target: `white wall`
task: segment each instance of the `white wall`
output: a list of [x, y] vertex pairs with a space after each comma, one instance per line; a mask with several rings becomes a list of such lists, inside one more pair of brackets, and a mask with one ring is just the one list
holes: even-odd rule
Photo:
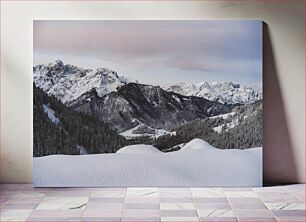
[[305, 69], [304, 1], [286, 1], [199, 1], [155, 1], [116, 2], [98, 1], [94, 2], [84, 1], [44, 1], [1, 1], [1, 178], [3, 182], [30, 182], [32, 171], [32, 34], [32, 19], [259, 19], [267, 22], [268, 34], [266, 40], [265, 79], [264, 88], [265, 98], [264, 107], [269, 113], [265, 112], [265, 127], [264, 132], [265, 148], [265, 181], [269, 183], [304, 182], [305, 168]]

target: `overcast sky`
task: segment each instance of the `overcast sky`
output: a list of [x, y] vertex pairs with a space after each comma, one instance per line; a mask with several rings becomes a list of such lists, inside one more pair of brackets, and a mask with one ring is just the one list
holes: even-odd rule
[[121, 75], [136, 79], [143, 83], [168, 86], [176, 82], [191, 82], [195, 83], [205, 81], [230, 81], [244, 85], [249, 85], [257, 89], [261, 89], [262, 79], [262, 23], [258, 21], [246, 20], [242, 21], [238, 20], [169, 21], [61, 21], [34, 20], [34, 65], [48, 63], [58, 59], [62, 60], [66, 64], [71, 64], [86, 68], [94, 68], [105, 67], [115, 70]]

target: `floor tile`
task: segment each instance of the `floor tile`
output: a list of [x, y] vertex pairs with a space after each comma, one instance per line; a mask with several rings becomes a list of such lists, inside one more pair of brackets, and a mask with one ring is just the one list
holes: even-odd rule
[[273, 192], [284, 193], [288, 192], [288, 190], [287, 186], [269, 186], [267, 187], [263, 187], [253, 188], [253, 191], [260, 193], [261, 192]]
[[239, 191], [241, 192], [233, 191], [226, 191], [225, 194], [226, 197], [229, 198], [240, 198], [238, 197], [247, 198], [256, 198], [257, 196], [258, 195], [254, 192], [250, 191]]
[[76, 196], [83, 197], [89, 197], [91, 195], [91, 191], [49, 191], [44, 194], [48, 197], [72, 197]]
[[200, 220], [202, 222], [238, 222], [237, 218], [235, 217], [201, 217]]
[[16, 204], [38, 204], [45, 198], [11, 198], [5, 203]]
[[95, 187], [90, 189], [94, 192], [99, 191], [122, 191], [126, 192], [127, 188], [125, 187]]
[[45, 193], [35, 192], [17, 191], [19, 192], [15, 192], [14, 195], [13, 194], [11, 198], [14, 199], [25, 199], [30, 198], [28, 199], [35, 198], [43, 198], [45, 197]]
[[304, 222], [306, 221], [305, 217], [278, 217], [277, 220], [279, 222]]
[[305, 198], [306, 200], [305, 195], [305, 191], [301, 191], [303, 192], [290, 192], [294, 195], [300, 200], [305, 203]]
[[84, 213], [84, 217], [121, 217], [122, 215], [123, 209], [86, 209]]
[[229, 203], [197, 203], [195, 204], [197, 209], [231, 209], [231, 207]]
[[195, 204], [193, 203], [160, 203], [160, 209], [163, 210], [195, 210], [196, 208], [195, 209]]
[[269, 210], [265, 209], [234, 209], [234, 211], [238, 219], [243, 218], [273, 218], [273, 216], [272, 214]]
[[243, 218], [239, 218], [239, 222], [276, 222], [278, 221], [274, 218], [266, 218], [250, 217], [245, 217], [247, 218], [241, 217]]
[[187, 187], [162, 187], [158, 188], [159, 192], [191, 192], [191, 189]]
[[40, 221], [38, 222], [51, 221], [53, 222], [58, 221], [80, 221], [80, 218], [82, 218], [84, 211], [85, 210], [33, 210], [31, 214], [28, 218], [27, 221]]
[[8, 221], [25, 221], [28, 217], [31, 214], [32, 210], [24, 209], [1, 209], [1, 221], [5, 222]]
[[92, 198], [89, 198], [88, 202], [91, 203], [122, 203], [124, 202], [124, 198], [96, 198], [90, 197]]
[[83, 220], [81, 221], [88, 222], [119, 222], [121, 221], [121, 217], [84, 217], [82, 218]]
[[199, 218], [197, 217], [161, 217], [161, 222], [199, 222]]
[[290, 185], [287, 185], [286, 188], [290, 190], [298, 190], [305, 191], [306, 187], [305, 184], [294, 184]]
[[157, 198], [126, 198], [125, 201], [125, 203], [139, 203], [139, 204], [141, 203], [146, 204], [150, 203], [153, 204], [157, 204], [159, 203], [159, 199]]
[[273, 215], [276, 217], [304, 217], [305, 219], [305, 210], [272, 210]]
[[262, 203], [231, 203], [230, 206], [234, 209], [267, 209], [267, 207]]
[[195, 197], [194, 200], [196, 203], [228, 203], [228, 200], [224, 197], [217, 197], [213, 198], [209, 197], [208, 198], [204, 197], [205, 198], [201, 197]]
[[159, 194], [160, 197], [164, 197], [167, 198], [167, 197], [171, 198], [174, 197], [172, 198], [181, 197], [192, 197], [192, 195], [191, 191], [187, 190], [189, 191], [178, 191], [172, 190], [174, 191], [160, 191]]
[[191, 188], [192, 193], [193, 197], [223, 197], [225, 196], [224, 192], [222, 188]]
[[264, 203], [260, 200], [262, 199], [256, 198], [248, 198], [244, 197], [246, 198], [228, 198], [229, 203], [234, 204], [259, 204]]
[[160, 210], [158, 209], [124, 209], [123, 213], [123, 217], [130, 218], [151, 218], [160, 217]]
[[249, 191], [254, 192], [253, 189], [254, 188], [248, 187], [226, 187], [222, 189], [225, 191], [223, 192], [230, 191], [240, 192], [243, 191]]
[[9, 199], [9, 197], [2, 197], [1, 195], [0, 199], [1, 207], [5, 204], [6, 204], [6, 203]]
[[126, 198], [158, 198], [158, 189], [156, 188], [127, 188], [126, 194]]
[[5, 204], [2, 208], [3, 209], [35, 209], [38, 205], [38, 203], [33, 204], [31, 203], [26, 204], [14, 203], [9, 203]]
[[41, 222], [46, 221], [64, 221], [109, 222], [124, 221], [128, 222], [145, 221], [155, 222], [164, 221], [182, 221], [186, 222], [201, 221], [219, 221], [246, 222], [300, 222], [305, 221], [305, 185], [296, 185], [258, 188], [187, 188], [189, 187], [179, 188], [164, 187], [160, 188], [151, 187], [137, 188], [112, 187], [106, 188], [35, 188], [30, 184], [7, 184], [1, 187], [0, 199], [1, 207], [1, 221], [37, 221]]
[[288, 192], [286, 193], [280, 193], [272, 192], [274, 193], [268, 192], [270, 193], [258, 193], [259, 198], [264, 202], [267, 203], [281, 203], [283, 202], [288, 203], [292, 203], [303, 202], [300, 200], [294, 195]]
[[137, 221], [142, 222], [160, 222], [161, 218], [160, 220], [160, 217], [123, 217], [121, 221], [122, 222], [139, 222]]
[[122, 203], [94, 203], [90, 202], [88, 203], [87, 204], [86, 209], [123, 209], [124, 204]]
[[235, 215], [233, 211], [234, 210], [228, 209], [199, 209], [198, 212], [199, 216], [204, 218], [211, 217], [235, 217]]
[[160, 198], [160, 203], [191, 203], [195, 202], [193, 200], [193, 198], [185, 198], [187, 197], [183, 198], [182, 197], [178, 198], [170, 198], [160, 197], [159, 200]]
[[109, 198], [124, 198], [125, 196], [125, 190], [119, 190], [115, 191], [96, 191], [91, 194], [91, 197]]
[[267, 208], [270, 210], [305, 210], [305, 203], [266, 203]]
[[31, 216], [25, 221], [32, 222], [32, 221], [39, 222], [69, 222], [67, 221], [72, 222], [72, 221], [75, 222], [79, 222], [83, 220], [83, 218], [81, 217], [68, 217], [70, 216], [64, 217], [31, 217]]
[[39, 210], [62, 210], [85, 209], [85, 207], [88, 201], [88, 197], [47, 197], [42, 200], [42, 201], [37, 207], [36, 209]]
[[197, 211], [195, 210], [161, 210], [161, 216], [164, 217], [197, 217]]
[[126, 203], [124, 206], [125, 209], [158, 209], [160, 208], [160, 204], [150, 203]]

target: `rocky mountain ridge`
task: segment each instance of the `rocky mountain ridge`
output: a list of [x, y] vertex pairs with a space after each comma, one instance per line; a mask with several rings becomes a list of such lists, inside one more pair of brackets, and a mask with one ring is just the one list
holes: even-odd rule
[[172, 92], [168, 92], [160, 87], [134, 83], [130, 83], [121, 87], [116, 91], [110, 93], [100, 98], [97, 93], [93, 90], [85, 94], [77, 100], [68, 105], [73, 109], [101, 119], [103, 121], [111, 124], [116, 128], [118, 132], [122, 132], [136, 126], [134, 119], [137, 119], [148, 126], [156, 128], [168, 129], [169, 130], [182, 124], [198, 119], [230, 112], [230, 108], [225, 105], [198, 97], [189, 96], [185, 96]]
[[248, 86], [240, 86], [239, 84], [235, 84], [231, 82], [212, 82], [211, 84], [207, 82], [201, 82], [197, 84], [190, 83], [186, 83], [180, 82], [182, 83], [175, 84], [169, 87], [167, 90], [168, 91], [179, 93], [186, 96], [195, 96], [204, 98], [212, 101], [216, 101], [220, 103], [229, 105], [242, 104], [246, 104], [257, 101], [262, 99], [262, 93], [255, 90]]
[[94, 89], [100, 97], [105, 95], [128, 83], [130, 81], [126, 78], [118, 75], [115, 71], [105, 68], [100, 68], [95, 70], [79, 68], [79, 67], [68, 64], [65, 65], [62, 61], [58, 60], [54, 62], [50, 63], [47, 65], [38, 65], [33, 68], [34, 83], [45, 92], [50, 95], [52, 95], [59, 99], [65, 104], [77, 99], [82, 95]]

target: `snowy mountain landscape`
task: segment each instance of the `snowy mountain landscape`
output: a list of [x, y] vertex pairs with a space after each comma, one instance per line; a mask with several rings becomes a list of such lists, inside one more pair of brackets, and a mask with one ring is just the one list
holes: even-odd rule
[[[185, 144], [195, 138], [200, 138], [221, 149], [244, 149], [262, 146], [262, 105], [261, 94], [256, 92], [249, 87], [241, 87], [237, 84], [229, 83], [214, 83], [210, 84], [206, 82], [197, 85], [189, 84], [172, 85], [167, 91], [158, 86], [142, 84], [137, 81], [129, 81], [127, 77], [120, 76], [114, 71], [104, 68], [95, 70], [80, 68], [73, 65], [65, 65], [62, 61], [58, 60], [47, 65], [38, 65], [33, 68], [34, 80], [34, 156], [41, 156], [53, 154], [89, 154], [112, 153], [127, 145], [138, 144], [145, 144], [152, 145], [164, 152], [175, 151], [181, 148], [180, 144]], [[48, 130], [44, 129], [47, 124]]]
[[62, 20], [34, 20], [33, 25], [33, 180], [35, 186], [59, 186], [63, 187], [100, 186], [260, 186], [262, 182], [263, 113], [262, 75], [263, 59], [262, 22], [253, 20]]
[[[157, 186], [171, 185], [176, 186], [188, 186], [191, 180], [194, 186], [260, 186], [262, 182], [262, 95], [248, 87], [244, 87], [231, 83], [218, 83], [184, 84], [174, 85], [167, 89], [130, 80], [106, 68], [102, 68], [95, 70], [79, 68], [72, 65], [67, 65], [58, 60], [47, 65], [38, 65], [33, 68], [34, 76], [33, 82], [34, 94], [34, 144], [33, 181], [36, 186], [139, 186], [148, 186], [153, 184]], [[65, 180], [69, 176], [69, 181]]]

